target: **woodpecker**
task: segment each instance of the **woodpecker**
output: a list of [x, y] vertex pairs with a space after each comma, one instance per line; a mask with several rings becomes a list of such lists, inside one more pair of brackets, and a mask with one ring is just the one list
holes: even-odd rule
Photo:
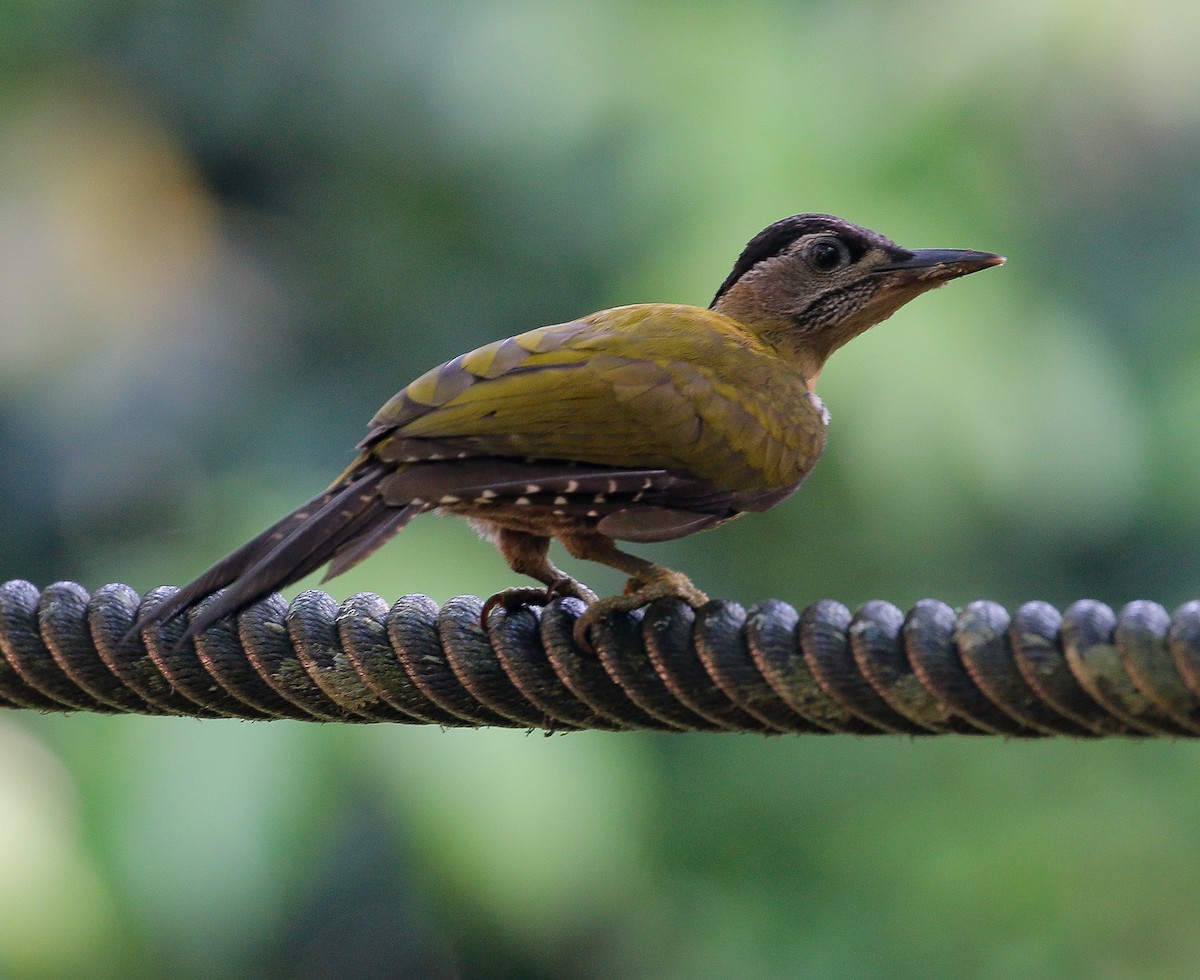
[[[622, 306], [496, 341], [433, 368], [403, 388], [376, 413], [353, 461], [329, 488], [220, 561], [185, 588], [142, 612], [134, 629], [174, 618], [219, 589], [222, 595], [191, 618], [187, 637], [327, 564], [326, 581], [363, 561], [419, 514], [433, 510], [462, 517], [496, 546], [514, 572], [534, 578], [541, 586], [509, 588], [485, 602], [483, 618], [498, 604], [510, 609], [572, 595], [589, 606], [576, 624], [576, 640], [587, 647], [587, 628], [602, 617], [672, 596], [698, 607], [708, 599], [686, 576], [618, 549], [617, 543], [670, 541], [776, 505], [799, 489], [825, 448], [828, 414], [814, 388], [831, 353], [930, 288], [1006, 261], [999, 255], [974, 250], [904, 249], [880, 234], [831, 215], [801, 214], [779, 220], [751, 239], [708, 307], [657, 303]], [[547, 554], [551, 539], [558, 539], [570, 555], [613, 567], [630, 577], [622, 595], [600, 600], [592, 590], [554, 565]]]

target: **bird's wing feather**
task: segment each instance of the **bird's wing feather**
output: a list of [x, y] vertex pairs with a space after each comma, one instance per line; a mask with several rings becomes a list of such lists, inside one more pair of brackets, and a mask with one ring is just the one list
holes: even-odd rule
[[583, 320], [544, 328], [485, 346], [433, 369], [400, 392], [374, 417], [366, 446], [377, 457], [392, 463], [470, 456], [571, 461], [625, 469], [663, 469], [705, 480], [727, 490], [744, 491], [797, 484], [820, 455], [825, 424], [801, 377], [780, 368], [780, 362], [733, 321], [709, 310], [656, 304], [605, 311]]

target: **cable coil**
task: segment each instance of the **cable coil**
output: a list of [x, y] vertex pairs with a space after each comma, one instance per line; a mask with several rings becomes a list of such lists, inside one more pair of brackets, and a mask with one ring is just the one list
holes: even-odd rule
[[[1080, 599], [1061, 614], [1047, 602], [1026, 602], [1011, 615], [998, 603], [976, 600], [957, 612], [936, 599], [920, 601], [906, 613], [884, 601], [867, 602], [853, 614], [842, 604], [823, 599], [800, 611], [773, 599], [749, 609], [718, 599], [695, 611], [677, 601], [658, 602], [635, 614], [610, 617], [593, 630], [594, 655], [574, 646], [571, 629], [583, 606], [575, 599], [557, 599], [543, 610], [494, 611], [484, 631], [477, 597], [455, 597], [440, 607], [424, 595], [406, 595], [389, 608], [379, 596], [363, 592], [338, 605], [326, 592], [305, 591], [289, 604], [276, 594], [182, 644], [183, 619], [126, 638], [142, 600], [125, 584], [106, 585], [90, 596], [78, 583], [60, 582], [40, 591], [28, 581], [0, 584], [0, 706], [40, 710], [368, 723], [393, 722], [460, 727], [496, 726], [557, 732], [581, 729], [851, 734], [1190, 737], [1200, 735], [1200, 601], [1187, 602], [1171, 616], [1159, 604], [1139, 599], [1116, 613], [1100, 602]], [[143, 600], [155, 603], [173, 590], [158, 587]]]

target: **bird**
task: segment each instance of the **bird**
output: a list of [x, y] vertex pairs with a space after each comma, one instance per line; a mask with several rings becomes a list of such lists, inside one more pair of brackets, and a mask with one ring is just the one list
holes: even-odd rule
[[[955, 279], [1005, 262], [1000, 254], [964, 249], [904, 249], [881, 234], [832, 215], [805, 212], [776, 221], [749, 240], [708, 307], [662, 303], [621, 306], [495, 341], [432, 368], [399, 391], [375, 413], [352, 461], [329, 487], [220, 561], [182, 589], [139, 612], [131, 633], [192, 611], [181, 641], [325, 565], [327, 581], [365, 560], [421, 513], [435, 511], [464, 518], [497, 548], [512, 570], [541, 584], [505, 589], [483, 603], [483, 626], [493, 609], [545, 605], [557, 596], [575, 597], [587, 605], [575, 624], [575, 641], [590, 650], [589, 628], [610, 614], [634, 611], [657, 599], [677, 598], [698, 609], [708, 598], [684, 575], [617, 548], [617, 542], [662, 542], [719, 526], [747, 512], [763, 512], [791, 496], [809, 475], [825, 448], [829, 416], [815, 386], [830, 354], [919, 295]], [[612, 567], [630, 577], [623, 593], [604, 599], [553, 563], [547, 551], [553, 538], [572, 556]], [[220, 590], [220, 595], [197, 611], [199, 601]]]

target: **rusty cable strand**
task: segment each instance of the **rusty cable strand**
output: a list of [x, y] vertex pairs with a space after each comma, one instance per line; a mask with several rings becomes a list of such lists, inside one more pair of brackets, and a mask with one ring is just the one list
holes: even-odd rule
[[749, 609], [717, 599], [696, 612], [678, 601], [661, 601], [636, 614], [611, 617], [593, 630], [595, 653], [582, 652], [572, 642], [572, 627], [583, 606], [575, 599], [557, 599], [543, 610], [495, 611], [485, 631], [480, 624], [480, 599], [458, 596], [440, 607], [425, 596], [407, 595], [390, 607], [376, 594], [355, 594], [339, 606], [326, 592], [305, 591], [289, 604], [276, 594], [182, 644], [183, 618], [124, 639], [142, 602], [156, 601], [172, 590], [159, 587], [142, 599], [128, 585], [106, 585], [90, 596], [79, 584], [63, 582], [41, 589], [18, 579], [0, 585], [0, 706], [41, 710], [371, 723], [392, 722], [460, 727], [494, 726], [557, 732], [583, 729], [785, 733], [1005, 735], [1015, 737], [1200, 736], [1200, 601], [1187, 602], [1170, 615], [1154, 601], [1133, 601], [1116, 614], [1101, 602], [1080, 599], [1061, 614], [1047, 602], [1026, 602], [1012, 615], [996, 602], [976, 601], [957, 611], [937, 600], [921, 600], [906, 613], [883, 601], [867, 602], [853, 614], [838, 602], [819, 600], [800, 612], [776, 599]]

